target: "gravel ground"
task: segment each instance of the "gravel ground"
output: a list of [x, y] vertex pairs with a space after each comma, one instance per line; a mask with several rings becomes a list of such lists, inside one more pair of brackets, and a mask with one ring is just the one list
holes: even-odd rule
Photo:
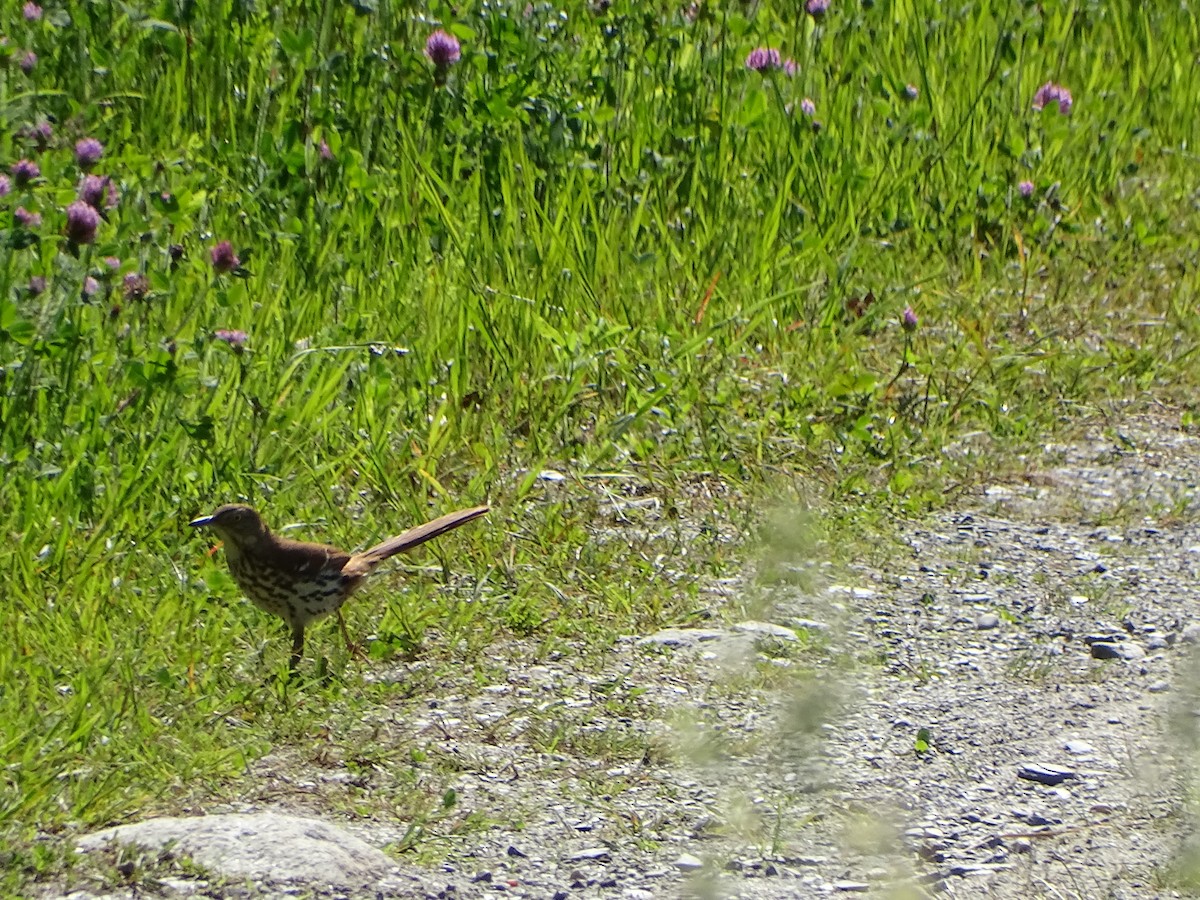
[[[748, 592], [763, 594], [761, 620], [627, 638], [583, 666], [568, 652], [533, 666], [520, 645], [496, 649], [514, 660], [507, 681], [480, 687], [463, 684], [380, 711], [377, 727], [398, 741], [421, 745], [456, 770], [457, 805], [491, 823], [443, 840], [417, 862], [399, 853], [397, 880], [380, 886], [382, 895], [419, 897], [646, 898], [667, 896], [797, 898], [861, 894], [886, 897], [1143, 898], [1185, 896], [1176, 873], [1188, 840], [1197, 683], [1191, 650], [1200, 637], [1200, 604], [1193, 588], [1200, 562], [1195, 496], [1200, 474], [1200, 440], [1150, 416], [1044, 449], [1017, 483], [994, 484], [928, 520], [903, 529], [894, 554], [885, 543], [836, 577], [813, 560], [795, 560], [796, 580], [818, 588], [758, 587], [737, 579], [708, 585], [713, 610]], [[283, 753], [252, 765], [243, 812], [268, 810], [328, 818], [377, 848], [404, 841], [409, 823], [376, 816], [347, 823], [326, 801], [341, 790], [368, 790], [388, 773], [349, 776], [336, 762], [301, 784]], [[284, 889], [250, 881], [231, 886], [184, 878], [140, 888], [139, 897], [201, 890], [211, 896], [278, 896]], [[285, 892], [324, 896], [380, 895], [311, 885]]]

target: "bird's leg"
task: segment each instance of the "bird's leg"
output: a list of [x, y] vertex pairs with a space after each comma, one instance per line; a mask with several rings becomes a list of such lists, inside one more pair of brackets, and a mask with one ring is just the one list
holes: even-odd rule
[[348, 652], [351, 656], [365, 659], [366, 655], [364, 650], [351, 640], [349, 633], [340, 609], [337, 609], [335, 614]]
[[300, 625], [293, 626], [293, 639], [292, 652], [289, 669], [292, 674], [296, 673], [303, 655], [304, 643], [304, 627]]

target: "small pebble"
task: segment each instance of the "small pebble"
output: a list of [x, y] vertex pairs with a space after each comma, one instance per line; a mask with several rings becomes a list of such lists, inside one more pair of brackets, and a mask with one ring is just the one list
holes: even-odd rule
[[1018, 767], [1018, 777], [1048, 785], [1056, 785], [1066, 780], [1077, 777], [1073, 771], [1057, 766], [1042, 764], [1025, 764]]
[[1146, 655], [1144, 650], [1138, 645], [1133, 643], [1118, 643], [1099, 641], [1091, 644], [1090, 651], [1093, 658], [1100, 659], [1115, 659], [1134, 660], [1142, 658]]
[[567, 861], [574, 862], [602, 860], [609, 859], [611, 855], [609, 849], [602, 847], [594, 847], [581, 850], [567, 857]]
[[986, 867], [979, 864], [965, 864], [961, 863], [950, 866], [949, 873], [954, 876], [963, 877], [980, 872], [985, 871]]

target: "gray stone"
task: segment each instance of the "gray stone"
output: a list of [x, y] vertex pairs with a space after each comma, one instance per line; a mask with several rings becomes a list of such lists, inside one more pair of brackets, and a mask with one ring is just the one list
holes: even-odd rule
[[595, 847], [581, 850], [571, 854], [566, 857], [567, 861], [572, 862], [604, 860], [609, 859], [611, 855], [610, 851], [604, 847]]
[[703, 868], [704, 864], [700, 858], [688, 853], [683, 853], [676, 859], [674, 864], [676, 868], [686, 872], [696, 871]]
[[1131, 642], [1124, 642], [1118, 643], [1103, 641], [1098, 641], [1091, 644], [1090, 651], [1093, 658], [1100, 659], [1114, 659], [1135, 660], [1144, 658], [1146, 654], [1145, 650], [1139, 645]]
[[1090, 652], [1092, 657], [1098, 659], [1116, 659], [1121, 658], [1120, 645], [1116, 643], [1107, 641], [1097, 641], [1090, 644]]
[[161, 877], [157, 879], [160, 885], [167, 888], [175, 893], [183, 895], [190, 895], [207, 889], [209, 885], [207, 881], [201, 880], [194, 880], [176, 877]]
[[1145, 658], [1146, 654], [1146, 650], [1139, 644], [1131, 642], [1121, 643], [1121, 654], [1123, 659], [1130, 660], [1137, 660]]
[[1057, 785], [1063, 781], [1077, 777], [1073, 771], [1057, 766], [1042, 764], [1024, 764], [1018, 768], [1018, 777], [1048, 785]]
[[793, 628], [811, 631], [816, 631], [825, 632], [830, 630], [830, 625], [824, 622], [810, 619], [793, 617], [789, 620]]
[[758, 637], [771, 637], [789, 641], [795, 641], [799, 639], [793, 629], [772, 623], [759, 621], [743, 621], [732, 626], [734, 632], [748, 634]]
[[672, 647], [692, 647], [702, 643], [715, 641], [728, 636], [728, 632], [710, 629], [691, 629], [667, 628], [638, 640], [639, 646], [656, 645]]
[[83, 837], [76, 845], [81, 852], [95, 851], [113, 843], [160, 849], [171, 843], [176, 853], [187, 856], [202, 867], [223, 876], [269, 882], [298, 882], [349, 887], [372, 885], [399, 872], [395, 864], [386, 854], [339, 828], [321, 820], [269, 813], [233, 814], [190, 817], [165, 817], [105, 829]]
[[976, 618], [975, 625], [978, 630], [988, 630], [997, 628], [1000, 623], [999, 616], [993, 613], [985, 613], [980, 615]]

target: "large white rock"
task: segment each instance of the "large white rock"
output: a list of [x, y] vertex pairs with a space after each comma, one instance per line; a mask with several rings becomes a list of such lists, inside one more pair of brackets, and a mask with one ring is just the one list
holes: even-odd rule
[[82, 838], [77, 845], [82, 853], [99, 849], [112, 842], [159, 849], [170, 843], [177, 854], [187, 856], [202, 867], [223, 875], [266, 882], [300, 882], [346, 887], [376, 885], [380, 880], [398, 877], [399, 869], [387, 855], [344, 830], [319, 820], [267, 812], [252, 814], [230, 814], [190, 817], [164, 817], [105, 829]]

